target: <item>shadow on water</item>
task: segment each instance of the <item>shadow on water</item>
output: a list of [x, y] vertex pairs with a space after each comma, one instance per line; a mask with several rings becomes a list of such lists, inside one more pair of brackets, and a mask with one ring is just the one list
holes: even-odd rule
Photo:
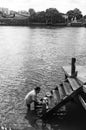
[[32, 111], [27, 112], [25, 118], [29, 121], [27, 122], [31, 125], [32, 129], [30, 130], [51, 130], [51, 125], [50, 124], [46, 124], [42, 121], [43, 120], [39, 118], [34, 110], [30, 110]]
[[30, 130], [61, 130], [60, 127], [60, 121], [63, 119], [58, 118], [57, 115], [54, 115], [52, 118], [50, 115], [49, 119], [44, 119], [43, 121], [40, 117], [40, 115], [38, 116], [34, 110], [29, 111], [28, 113], [28, 110], [25, 117], [27, 121], [28, 119], [28, 124], [30, 124], [33, 129]]
[[66, 27], [64, 26], [60, 27], [62, 26], [55, 26], [43, 25], [37, 25], [33, 24], [35, 25], [30, 25], [29, 28], [32, 29], [51, 29], [49, 30], [54, 29], [62, 29]]
[[72, 106], [71, 103], [71, 102], [67, 104], [67, 110], [68, 108], [67, 113], [67, 114], [64, 119], [61, 123], [60, 128], [62, 130], [86, 130], [86, 112], [80, 103], [78, 99], [77, 102], [72, 102]]
[[38, 118], [35, 112], [36, 111], [30, 111], [27, 116], [28, 123], [32, 126], [32, 129], [30, 130], [86, 130], [86, 111], [84, 110], [79, 102], [76, 103], [74, 102], [73, 101], [71, 106], [71, 102], [69, 102], [66, 107], [67, 108], [66, 112], [67, 112], [62, 119], [61, 117], [60, 119], [61, 116], [56, 115], [52, 117], [48, 117], [50, 118], [46, 121], [45, 119], [44, 121]]

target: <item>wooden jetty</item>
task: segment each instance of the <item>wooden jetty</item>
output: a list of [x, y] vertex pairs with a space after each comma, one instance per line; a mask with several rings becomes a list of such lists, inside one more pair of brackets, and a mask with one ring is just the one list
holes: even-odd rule
[[41, 117], [41, 118], [45, 120], [48, 119], [56, 113], [57, 113], [58, 110], [69, 102], [76, 99], [77, 97], [80, 102], [83, 108], [86, 110], [86, 85], [85, 86], [86, 82], [86, 65], [85, 67], [81, 66], [77, 66], [75, 65], [76, 61], [76, 60], [77, 59], [73, 58], [72, 57], [71, 66], [63, 66], [62, 68], [64, 72], [65, 76], [65, 80], [60, 84], [58, 86], [57, 100], [58, 100], [56, 105], [54, 105], [51, 109], [47, 110], [46, 111]]

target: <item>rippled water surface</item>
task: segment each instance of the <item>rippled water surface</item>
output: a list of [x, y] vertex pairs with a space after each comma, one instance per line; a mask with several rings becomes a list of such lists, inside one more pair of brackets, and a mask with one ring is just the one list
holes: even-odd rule
[[40, 84], [42, 89], [41, 92], [40, 96], [42, 96], [46, 93], [44, 92], [47, 91], [53, 87], [54, 87], [54, 85], [59, 83], [64, 79], [64, 75], [61, 69], [61, 66], [70, 64], [71, 60], [71, 57], [76, 57], [77, 59], [77, 64], [82, 65], [86, 65], [86, 28], [44, 28], [16, 27], [6, 27], [2, 26], [4, 27], [0, 27], [0, 124], [5, 124], [9, 126], [21, 129], [26, 127], [28, 126], [28, 122], [24, 119], [25, 111], [26, 113], [26, 108], [24, 102], [24, 98], [27, 92], [33, 88], [36, 86], [34, 85]]

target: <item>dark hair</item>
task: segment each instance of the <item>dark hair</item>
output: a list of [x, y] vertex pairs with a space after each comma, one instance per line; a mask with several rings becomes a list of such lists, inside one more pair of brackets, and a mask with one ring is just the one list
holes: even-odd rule
[[53, 90], [49, 91], [52, 93], [50, 94], [53, 94]]
[[55, 90], [58, 90], [58, 87], [55, 87]]
[[40, 91], [40, 87], [36, 87], [35, 89], [36, 91]]

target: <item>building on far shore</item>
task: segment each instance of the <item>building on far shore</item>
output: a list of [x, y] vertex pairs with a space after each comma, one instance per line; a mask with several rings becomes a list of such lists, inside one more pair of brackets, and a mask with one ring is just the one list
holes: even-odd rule
[[76, 27], [82, 27], [83, 26], [83, 22], [79, 20], [78, 21], [76, 17], [75, 17], [71, 19], [71, 26]]
[[10, 14], [10, 10], [7, 8], [0, 7], [0, 13], [1, 11], [4, 15], [5, 14], [9, 15]]
[[68, 15], [63, 13], [61, 13], [62, 17], [65, 17], [63, 18], [68, 19]]
[[17, 12], [19, 13], [18, 14], [26, 16], [30, 16], [30, 15], [26, 10], [22, 10]]

